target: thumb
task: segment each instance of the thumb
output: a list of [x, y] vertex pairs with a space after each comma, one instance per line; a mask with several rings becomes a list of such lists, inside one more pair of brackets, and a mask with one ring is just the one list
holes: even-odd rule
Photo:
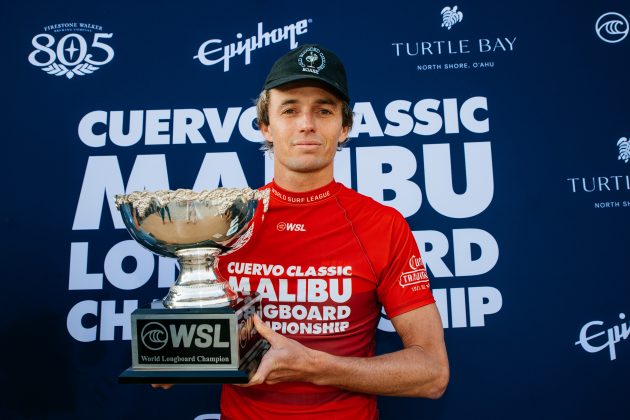
[[280, 341], [283, 337], [268, 326], [257, 314], [253, 315], [254, 320], [254, 324], [256, 329], [261, 335], [265, 339], [269, 342], [272, 346], [280, 344]]

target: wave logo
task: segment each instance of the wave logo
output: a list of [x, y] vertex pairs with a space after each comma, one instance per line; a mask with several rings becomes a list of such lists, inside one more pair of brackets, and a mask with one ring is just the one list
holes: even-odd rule
[[145, 347], [151, 350], [155, 351], [160, 350], [165, 347], [168, 341], [168, 333], [165, 327], [161, 323], [155, 322], [150, 322], [143, 327], [141, 333], [141, 340]]
[[35, 35], [32, 39], [32, 44], [35, 49], [28, 55], [28, 61], [33, 65], [40, 68], [48, 74], [56, 76], [65, 76], [68, 80], [76, 76], [83, 76], [92, 73], [111, 61], [114, 56], [114, 50], [106, 41], [112, 38], [113, 34], [101, 32], [103, 27], [99, 25], [71, 22], [43, 27], [46, 32]]
[[442, 18], [442, 23], [441, 27], [446, 27], [449, 31], [452, 26], [459, 22], [463, 21], [463, 13], [460, 11], [458, 11], [458, 6], [454, 6], [453, 8], [447, 6], [443, 8], [441, 12]]
[[627, 164], [630, 159], [630, 142], [627, 137], [623, 137], [618, 140], [617, 144], [619, 151], [618, 161], [619, 160], [623, 160]]
[[595, 30], [600, 39], [608, 43], [617, 43], [622, 41], [628, 35], [629, 29], [628, 20], [621, 14], [614, 12], [608, 12], [599, 17], [595, 25]]

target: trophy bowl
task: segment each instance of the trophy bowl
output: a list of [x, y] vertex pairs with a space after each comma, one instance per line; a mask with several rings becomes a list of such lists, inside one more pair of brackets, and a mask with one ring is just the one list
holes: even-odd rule
[[215, 270], [218, 255], [232, 252], [243, 246], [251, 237], [255, 214], [262, 199], [263, 213], [267, 210], [269, 199], [269, 190], [258, 191], [247, 188], [219, 188], [198, 192], [183, 189], [149, 192], [145, 191], [116, 196], [116, 205], [131, 236], [144, 247], [159, 255], [178, 258], [180, 269], [179, 276], [162, 302], [166, 308], [216, 307], [228, 305], [236, 299], [236, 294], [225, 280], [218, 277]]

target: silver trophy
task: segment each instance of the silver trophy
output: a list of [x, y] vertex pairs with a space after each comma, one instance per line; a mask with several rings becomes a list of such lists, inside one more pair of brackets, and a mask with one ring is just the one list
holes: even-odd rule
[[269, 203], [269, 190], [219, 188], [214, 190], [197, 192], [181, 189], [174, 191], [140, 192], [116, 196], [116, 205], [131, 236], [143, 246], [159, 255], [178, 258], [180, 269], [179, 276], [164, 299], [132, 312], [132, 366], [119, 377], [120, 383], [143, 383], [246, 382], [268, 345], [255, 330], [252, 317], [254, 313], [261, 314], [260, 297], [257, 293], [234, 292], [226, 280], [220, 277], [215, 270], [218, 256], [233, 252], [247, 243], [253, 234], [256, 211], [266, 211]]

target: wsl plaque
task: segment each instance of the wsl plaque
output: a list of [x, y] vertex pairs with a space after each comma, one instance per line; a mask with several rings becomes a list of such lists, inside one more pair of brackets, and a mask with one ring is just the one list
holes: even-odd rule
[[142, 245], [158, 255], [178, 258], [180, 269], [179, 276], [165, 298], [135, 310], [131, 316], [132, 338], [132, 366], [119, 376], [119, 383], [246, 383], [268, 347], [268, 343], [257, 332], [253, 324], [253, 314], [261, 315], [261, 299], [257, 293], [243, 293], [232, 290], [228, 282], [217, 274], [215, 268], [218, 256], [237, 250], [248, 242], [253, 233], [256, 211], [266, 211], [269, 200], [269, 191], [220, 188], [209, 191], [196, 192], [189, 190], [139, 192], [116, 196], [116, 205], [131, 236]]

